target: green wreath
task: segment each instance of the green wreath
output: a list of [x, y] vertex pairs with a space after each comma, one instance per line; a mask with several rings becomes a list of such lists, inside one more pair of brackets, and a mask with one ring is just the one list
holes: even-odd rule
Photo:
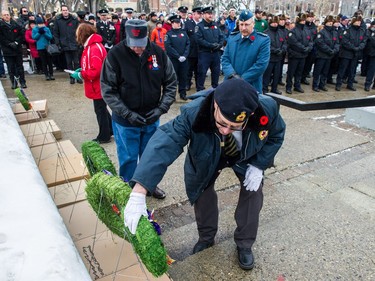
[[137, 253], [146, 267], [155, 277], [159, 277], [167, 271], [169, 262], [167, 254], [163, 244], [152, 224], [146, 217], [142, 216], [139, 222], [135, 235], [131, 234], [128, 228], [124, 226], [123, 212], [127, 203], [132, 190], [130, 186], [117, 177], [100, 172], [94, 175], [87, 183], [86, 189], [86, 193], [88, 201], [102, 222], [114, 233], [120, 237], [124, 238], [132, 244], [136, 253]]
[[16, 88], [14, 91], [16, 95], [23, 107], [26, 111], [30, 110], [32, 107], [31, 103], [30, 103], [28, 98], [24, 92], [21, 88]]
[[105, 170], [109, 171], [113, 175], [117, 175], [116, 170], [113, 164], [109, 158], [105, 151], [97, 142], [91, 141], [86, 141], [81, 146], [83, 157], [89, 172], [91, 176], [92, 176], [98, 172]]

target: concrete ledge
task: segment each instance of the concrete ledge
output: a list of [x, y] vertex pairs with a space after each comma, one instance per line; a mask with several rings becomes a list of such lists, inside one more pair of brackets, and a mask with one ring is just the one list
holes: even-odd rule
[[345, 114], [345, 122], [359, 127], [368, 129], [375, 130], [375, 108], [374, 106], [372, 107], [368, 107], [350, 108], [346, 109]]
[[0, 230], [0, 280], [23, 280], [27, 281], [54, 280], [63, 280], [82, 281], [91, 280], [89, 275], [54, 203], [33, 158], [29, 148], [12, 111], [1, 83], [0, 84], [0, 130], [1, 134], [0, 143]]

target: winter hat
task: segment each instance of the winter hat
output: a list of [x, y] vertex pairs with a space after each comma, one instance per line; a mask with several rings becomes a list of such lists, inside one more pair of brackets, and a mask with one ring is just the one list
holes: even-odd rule
[[356, 16], [358, 17], [353, 17], [351, 21], [351, 24], [353, 24], [358, 21], [362, 21], [362, 16]]
[[335, 20], [334, 16], [330, 15], [326, 16], [326, 17], [324, 21], [324, 25], [329, 22], [334, 22]]
[[269, 24], [274, 23], [278, 23], [279, 21], [279, 17], [277, 16], [272, 16], [269, 20]]
[[256, 89], [243, 79], [233, 78], [226, 80], [222, 83], [215, 89], [214, 96], [215, 101], [219, 107], [220, 111], [225, 118], [231, 122], [237, 123], [241, 123], [248, 119], [251, 114], [258, 108], [258, 93]]
[[36, 24], [44, 24], [44, 22], [42, 18], [38, 17], [36, 19]]
[[143, 20], [135, 19], [130, 19], [132, 20], [127, 20], [125, 25], [127, 46], [132, 47], [146, 47], [148, 42], [147, 31], [147, 22]]
[[301, 21], [306, 21], [307, 16], [305, 15], [307, 14], [302, 14], [298, 16], [297, 16], [295, 20], [296, 23], [299, 23]]

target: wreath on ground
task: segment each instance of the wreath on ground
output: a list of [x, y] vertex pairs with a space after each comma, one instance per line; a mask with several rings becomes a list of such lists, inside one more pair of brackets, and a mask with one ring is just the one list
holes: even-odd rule
[[23, 90], [24, 89], [18, 88], [17, 87], [14, 91], [21, 104], [26, 111], [30, 110], [32, 107], [31, 103], [30, 103], [28, 98]]
[[92, 176], [98, 172], [105, 170], [109, 172], [113, 175], [117, 175], [116, 173], [116, 169], [103, 148], [95, 141], [85, 141], [81, 146], [83, 157], [89, 172], [91, 176]]
[[168, 270], [169, 259], [163, 244], [159, 236], [154, 227], [155, 222], [152, 221], [152, 218], [141, 217], [135, 235], [131, 234], [128, 228], [124, 226], [124, 220], [123, 216], [124, 210], [132, 190], [130, 186], [118, 177], [101, 172], [98, 172], [87, 182], [86, 191], [88, 201], [102, 222], [114, 233], [120, 237], [124, 238], [132, 244], [136, 253], [138, 254], [144, 264], [151, 274], [158, 278]]

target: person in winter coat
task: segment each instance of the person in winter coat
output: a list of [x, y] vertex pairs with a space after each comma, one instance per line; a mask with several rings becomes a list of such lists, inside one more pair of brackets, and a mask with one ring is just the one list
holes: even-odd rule
[[[62, 4], [61, 9], [62, 12], [61, 15], [57, 16], [54, 23], [54, 27], [53, 34], [55, 42], [62, 50], [65, 56], [66, 61], [67, 69], [72, 70], [79, 68], [78, 46], [75, 37], [76, 31], [78, 27], [79, 23], [78, 19], [70, 14], [67, 6]], [[70, 84], [73, 84], [77, 81], [70, 76]], [[77, 80], [78, 83], [83, 83], [79, 80]]]
[[36, 39], [35, 41], [32, 37], [32, 30], [36, 25], [36, 21], [34, 20], [30, 20], [28, 24], [26, 26], [25, 36], [25, 40], [28, 45], [29, 51], [30, 49], [30, 54], [35, 63], [36, 71], [36, 73], [41, 74], [42, 74], [43, 71], [41, 59], [40, 59], [36, 45]]
[[262, 191], [264, 171], [273, 164], [275, 156], [283, 143], [285, 131], [285, 124], [279, 113], [278, 106], [274, 99], [264, 95], [258, 95], [257, 90], [244, 80], [234, 78], [225, 81], [215, 89], [209, 89], [193, 95], [195, 99], [181, 108], [181, 112], [179, 116], [158, 128], [150, 140], [141, 158], [130, 184], [134, 187], [124, 212], [124, 221], [131, 233], [141, 235], [137, 230], [138, 221], [142, 215], [147, 215], [145, 195], [147, 191], [152, 192], [163, 177], [168, 167], [185, 151], [186, 155], [184, 170], [185, 189], [188, 198], [194, 208], [199, 238], [193, 249], [194, 254], [204, 250], [214, 245], [219, 221], [218, 197], [215, 188], [215, 182], [224, 168], [232, 168], [240, 184], [239, 198], [235, 213], [236, 227], [234, 231], [234, 241], [237, 247], [238, 262], [240, 267], [245, 270], [251, 270], [254, 266], [254, 258], [252, 248], [257, 236], [259, 217], [263, 202], [263, 195]]
[[186, 85], [187, 79], [188, 63], [187, 59], [190, 49], [190, 41], [186, 31], [182, 30], [180, 21], [182, 19], [179, 15], [175, 15], [170, 18], [172, 25], [172, 30], [168, 31], [165, 40], [165, 44], [166, 52], [172, 63], [178, 79], [178, 89], [181, 100], [186, 100]]
[[[368, 40], [367, 39], [366, 49], [368, 57], [368, 67], [364, 86], [364, 90], [368, 92], [369, 91], [370, 91], [371, 84], [373, 83], [375, 74], [375, 21], [372, 21], [370, 26], [368, 30], [367, 36]], [[373, 88], [375, 85], [374, 83]]]
[[0, 21], [0, 40], [1, 48], [3, 52], [3, 56], [8, 68], [9, 77], [11, 81], [12, 85], [12, 89], [16, 89], [19, 81], [21, 88], [27, 88], [24, 72], [23, 64], [22, 49], [22, 42], [24, 42], [24, 29], [15, 21], [11, 17], [9, 11], [5, 10], [2, 13], [2, 18]]
[[42, 62], [43, 71], [45, 75], [45, 79], [48, 81], [52, 80], [56, 80], [55, 79], [53, 75], [53, 68], [52, 59], [51, 55], [47, 52], [47, 48], [51, 41], [53, 37], [51, 32], [49, 28], [45, 26], [45, 25], [42, 18], [38, 17], [36, 20], [37, 26], [33, 28], [32, 33], [32, 38], [37, 41], [36, 42], [37, 49]]
[[334, 16], [328, 15], [324, 21], [324, 27], [317, 35], [315, 40], [316, 56], [314, 68], [313, 73], [313, 80], [312, 87], [313, 91], [318, 92], [321, 90], [328, 91], [326, 87], [327, 80], [329, 69], [331, 64], [331, 60], [339, 51], [339, 35], [333, 26]]
[[158, 46], [164, 50], [165, 50], [165, 44], [164, 44], [166, 33], [167, 35], [167, 30], [162, 27], [163, 26], [162, 22], [158, 21], [156, 24], [156, 28], [153, 30], [150, 38], [151, 42], [153, 42], [158, 45]]
[[97, 32], [97, 28], [88, 23], [81, 23], [77, 29], [76, 38], [78, 44], [83, 46], [84, 48], [81, 59], [82, 68], [77, 70], [70, 76], [77, 80], [79, 79], [84, 81], [84, 91], [87, 98], [92, 99], [99, 128], [99, 133], [93, 141], [100, 143], [107, 143], [111, 141], [111, 136], [113, 135], [112, 124], [112, 119], [106, 104], [101, 95], [100, 76], [102, 66], [107, 55], [107, 52], [102, 43], [102, 37]]
[[121, 41], [121, 23], [117, 14], [112, 14], [112, 21], [116, 30], [116, 36], [114, 44], [116, 45], [117, 44]]
[[[133, 19], [127, 21], [125, 27], [127, 36], [125, 40], [114, 46], [107, 56], [103, 65], [100, 79], [103, 98], [112, 111], [113, 129], [119, 163], [119, 175], [128, 182], [132, 177], [135, 169], [148, 141], [159, 125], [159, 117], [168, 111], [175, 99], [177, 84], [177, 78], [171, 62], [165, 52], [159, 47], [148, 39], [146, 21]], [[152, 195], [157, 198], [162, 199], [166, 197], [165, 192], [158, 188]]]

